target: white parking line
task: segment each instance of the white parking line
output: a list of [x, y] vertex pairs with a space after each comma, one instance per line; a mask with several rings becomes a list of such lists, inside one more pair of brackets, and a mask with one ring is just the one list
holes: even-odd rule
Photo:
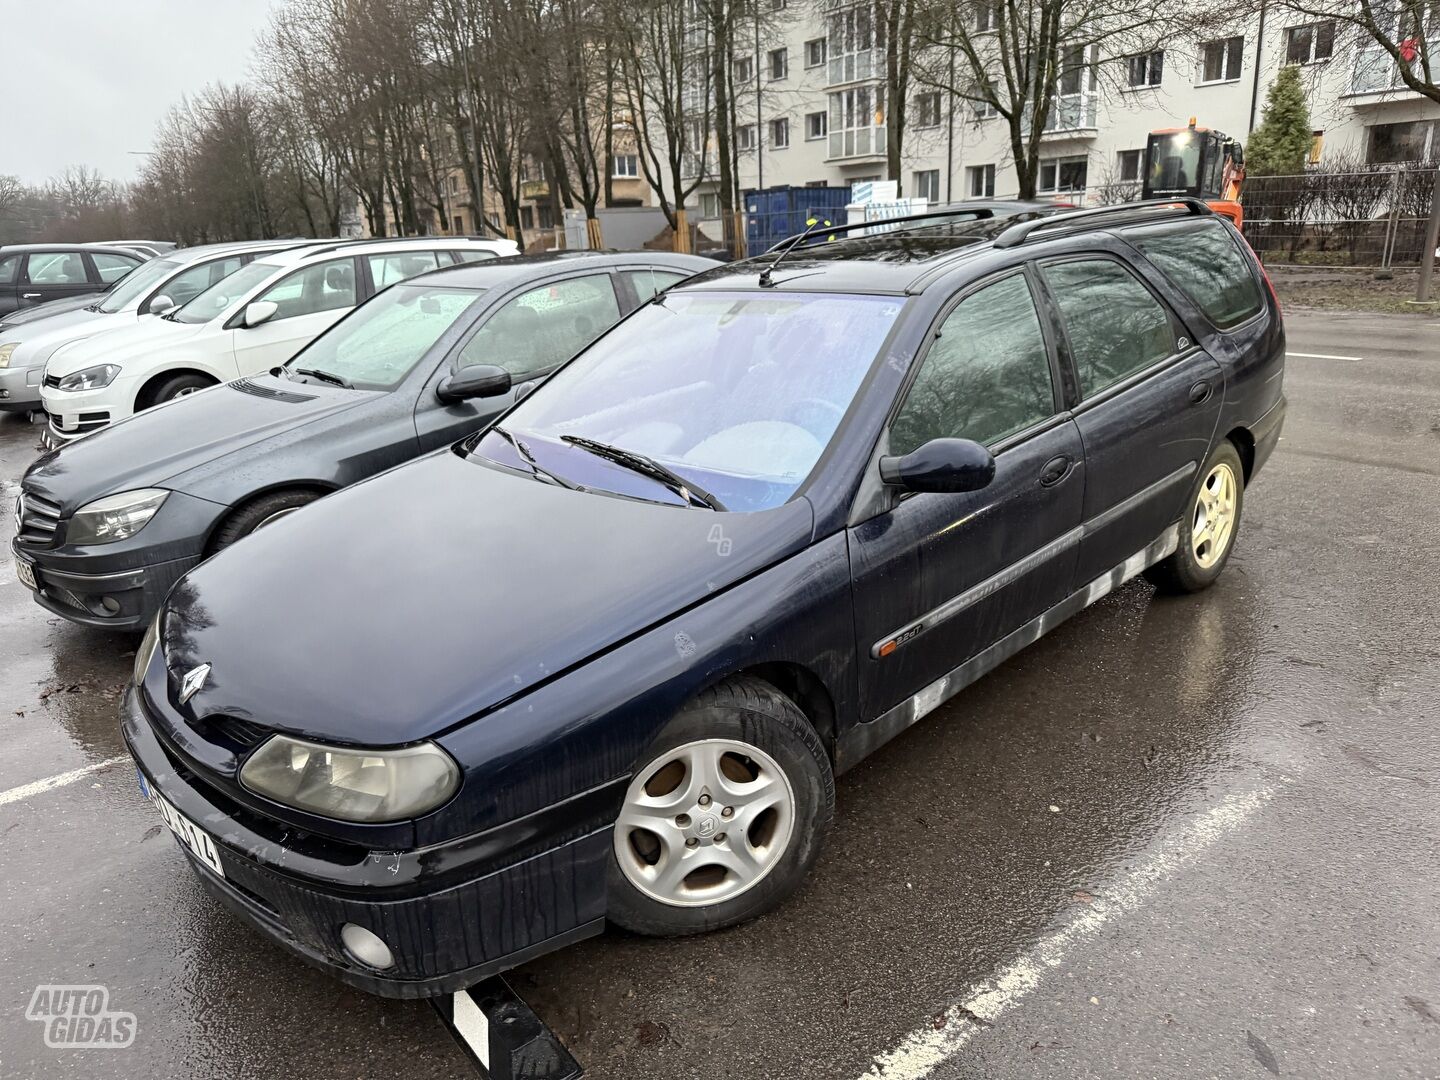
[[112, 758], [81, 768], [0, 792], [0, 805], [21, 801], [44, 792], [68, 785], [106, 768], [128, 760], [129, 755], [119, 755]]
[[1138, 908], [1162, 881], [1226, 834], [1234, 831], [1273, 796], [1269, 788], [1247, 793], [1234, 795], [1188, 824], [1182, 831], [1161, 841], [1150, 856], [1065, 925], [1000, 971], [992, 980], [972, 986], [962, 1000], [903, 1039], [895, 1048], [877, 1055], [861, 1080], [919, 1080], [959, 1052], [975, 1035], [1020, 1003], [1026, 994], [1037, 988], [1046, 972], [1062, 964], [1070, 948], [1095, 935], [1109, 920]]
[[1326, 354], [1317, 354], [1298, 352], [1287, 350], [1287, 357], [1292, 357], [1350, 361], [1359, 361], [1364, 359], [1360, 356], [1353, 356]]

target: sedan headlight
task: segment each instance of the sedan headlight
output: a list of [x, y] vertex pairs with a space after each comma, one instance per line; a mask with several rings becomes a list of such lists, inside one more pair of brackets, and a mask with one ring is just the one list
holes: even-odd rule
[[110, 385], [121, 370], [120, 365], [104, 364], [78, 371], [63, 377], [59, 380], [58, 388], [63, 391], [84, 391], [102, 388]]
[[10, 358], [18, 346], [18, 343], [8, 343], [4, 344], [0, 344], [0, 368], [8, 367], [10, 362]]
[[137, 650], [133, 668], [132, 679], [135, 685], [139, 686], [143, 681], [157, 649], [159, 642], [159, 626], [161, 615], [157, 614], [148, 627]]
[[160, 489], [140, 489], [107, 496], [84, 506], [73, 515], [66, 530], [65, 539], [67, 544], [100, 544], [118, 541], [135, 535], [151, 520], [169, 495], [168, 491]]
[[282, 804], [328, 818], [360, 823], [392, 822], [417, 817], [447, 802], [459, 786], [459, 769], [449, 755], [432, 743], [387, 750], [332, 747], [282, 735], [274, 735], [248, 758], [238, 777], [248, 790]]

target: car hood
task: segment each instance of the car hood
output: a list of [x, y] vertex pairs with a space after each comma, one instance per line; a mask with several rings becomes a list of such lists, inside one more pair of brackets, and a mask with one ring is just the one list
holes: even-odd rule
[[97, 292], [48, 302], [12, 312], [0, 319], [0, 328], [7, 329], [14, 326], [25, 325], [64, 313], [82, 309], [94, 303], [105, 294]]
[[45, 361], [54, 350], [73, 341], [87, 337], [111, 327], [128, 325], [128, 320], [117, 322], [115, 316], [85, 308], [60, 313], [47, 319], [23, 324], [0, 332], [0, 344], [15, 343], [19, 346], [12, 355], [11, 366], [34, 366]]
[[[402, 744], [433, 736], [518, 695], [799, 550], [812, 541], [813, 511], [803, 498], [757, 513], [720, 513], [567, 490], [444, 450], [360, 483], [258, 532], [193, 570], [171, 593], [165, 608], [166, 659], [172, 679], [202, 664], [213, 665], [203, 689], [191, 703], [198, 715], [223, 714], [319, 741], [374, 746]], [[684, 663], [696, 644], [677, 632], [677, 662]]]
[[62, 505], [67, 512], [107, 494], [147, 487], [170, 487], [169, 480], [214, 459], [285, 431], [353, 407], [373, 398], [374, 394], [262, 376], [223, 384], [153, 407], [43, 455], [26, 472], [24, 488]]
[[120, 363], [149, 356], [160, 350], [189, 341], [205, 333], [210, 324], [185, 324], [146, 314], [136, 322], [125, 320], [119, 325], [57, 349], [47, 363], [47, 374], [59, 377], [102, 363]]

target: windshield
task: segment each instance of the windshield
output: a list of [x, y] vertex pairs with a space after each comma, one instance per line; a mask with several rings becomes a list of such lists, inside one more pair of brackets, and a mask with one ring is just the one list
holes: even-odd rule
[[108, 313], [115, 313], [136, 301], [166, 279], [183, 265], [179, 260], [162, 259], [146, 262], [119, 281], [96, 306], [97, 310]]
[[399, 383], [437, 341], [471, 306], [484, 290], [445, 288], [429, 285], [398, 284], [387, 289], [359, 307], [295, 356], [286, 366], [292, 371], [311, 370], [334, 376], [360, 389], [391, 389]]
[[1199, 181], [1201, 146], [1201, 140], [1194, 131], [1186, 131], [1151, 138], [1148, 165], [1148, 191], [1152, 194], [1174, 194], [1193, 190]]
[[202, 292], [176, 311], [166, 314], [176, 321], [191, 324], [206, 323], [230, 308], [234, 303], [273, 276], [280, 268], [272, 263], [257, 261], [239, 270]]
[[506, 431], [532, 436], [527, 443], [547, 469], [562, 476], [583, 467], [573, 456], [586, 452], [563, 438], [574, 435], [643, 454], [713, 494], [730, 510], [762, 510], [785, 503], [809, 474], [832, 437], [902, 307], [902, 298], [831, 294], [679, 292], [644, 307], [526, 398], [502, 423]]

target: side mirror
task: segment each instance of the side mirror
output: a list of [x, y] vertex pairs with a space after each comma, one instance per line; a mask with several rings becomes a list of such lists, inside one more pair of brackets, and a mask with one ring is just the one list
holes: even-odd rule
[[907, 455], [882, 457], [879, 464], [883, 483], [916, 492], [960, 493], [983, 489], [993, 481], [996, 467], [993, 455], [982, 445], [972, 440], [953, 438], [938, 438], [927, 442]]
[[435, 392], [442, 402], [452, 403], [471, 399], [493, 397], [506, 393], [511, 387], [511, 374], [502, 368], [492, 365], [473, 365], [464, 367], [442, 379]]
[[278, 304], [272, 301], [255, 301], [246, 306], [243, 318], [243, 327], [252, 328], [262, 324], [272, 319], [279, 309]]
[[161, 294], [154, 297], [150, 302], [148, 306], [148, 312], [159, 315], [173, 309], [177, 306], [175, 302], [169, 295]]

